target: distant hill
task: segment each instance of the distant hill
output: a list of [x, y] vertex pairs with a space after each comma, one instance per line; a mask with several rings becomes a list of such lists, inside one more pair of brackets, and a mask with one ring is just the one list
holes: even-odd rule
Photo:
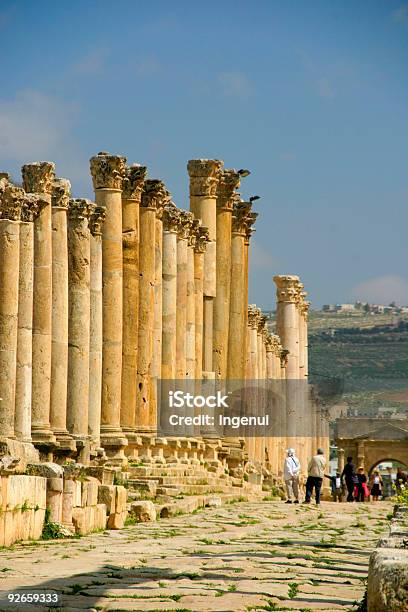
[[318, 386], [327, 381], [333, 380], [333, 388], [343, 388], [343, 399], [350, 405], [368, 412], [379, 406], [408, 407], [408, 315], [398, 316], [390, 314], [338, 313], [327, 313], [311, 310], [309, 320], [309, 381]]

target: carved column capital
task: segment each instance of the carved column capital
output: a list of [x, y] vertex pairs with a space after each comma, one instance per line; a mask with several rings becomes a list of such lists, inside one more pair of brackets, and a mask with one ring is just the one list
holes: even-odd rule
[[21, 214], [21, 221], [26, 222], [33, 222], [38, 216], [41, 210], [49, 203], [38, 194], [26, 194], [23, 204]]
[[197, 159], [195, 160], [189, 160], [187, 167], [190, 179], [190, 195], [193, 196], [216, 197], [217, 187], [219, 179], [219, 175], [223, 164], [220, 160]]
[[79, 222], [85, 220], [89, 220], [95, 208], [95, 204], [88, 199], [84, 198], [69, 199], [68, 215], [71, 222]]
[[238, 201], [240, 196], [236, 192], [240, 184], [240, 175], [235, 169], [225, 169], [220, 171], [220, 176], [217, 188], [217, 208], [229, 211], [233, 211], [234, 202]]
[[258, 328], [259, 321], [261, 316], [261, 310], [254, 304], [252, 304], [248, 306], [248, 324], [251, 329], [257, 330]]
[[261, 334], [265, 334], [263, 333], [267, 332], [267, 319], [269, 318], [260, 311], [260, 313], [257, 326], [258, 332]]
[[181, 240], [186, 240], [189, 238], [190, 232], [193, 226], [194, 218], [194, 214], [188, 211], [180, 210], [180, 223], [178, 229], [178, 238]]
[[197, 229], [197, 233], [196, 240], [194, 246], [194, 251], [197, 253], [203, 253], [206, 251], [207, 243], [210, 241], [209, 236], [209, 231], [207, 227], [199, 225]]
[[277, 302], [284, 302], [297, 303], [299, 298], [299, 277], [294, 275], [278, 275], [273, 277], [274, 282], [276, 283], [277, 289]]
[[254, 231], [253, 226], [257, 218], [258, 214], [252, 211], [252, 202], [237, 201], [233, 203], [232, 220], [232, 232], [234, 233], [243, 235], [247, 242]]
[[55, 164], [52, 162], [43, 161], [45, 162], [35, 162], [23, 165], [22, 169], [23, 187], [27, 193], [43, 193], [52, 194], [53, 182], [55, 178]]
[[180, 222], [180, 211], [172, 201], [164, 206], [163, 211], [163, 218], [162, 216], [163, 224], [163, 230], [167, 232], [177, 233]]
[[122, 156], [112, 155], [106, 152], [101, 152], [90, 159], [90, 169], [92, 177], [94, 189], [111, 189], [122, 190], [122, 184], [125, 173], [125, 168], [126, 158]]
[[94, 206], [92, 209], [89, 220], [89, 227], [90, 231], [93, 236], [102, 235], [102, 227], [106, 217], [106, 208], [103, 206]]
[[171, 200], [171, 196], [168, 190], [167, 190], [163, 181], [154, 179], [149, 179], [144, 181], [141, 197], [141, 202], [140, 204], [142, 208], [150, 208], [155, 209], [157, 219], [162, 217], [164, 206], [168, 204]]
[[20, 221], [21, 217], [22, 209], [26, 195], [24, 189], [17, 187], [10, 183], [7, 183], [0, 193], [0, 218], [16, 221]]
[[188, 246], [194, 248], [195, 246], [198, 234], [198, 229], [200, 226], [200, 220], [198, 219], [193, 218], [192, 224], [190, 230], [188, 237]]
[[281, 341], [279, 336], [275, 334], [268, 333], [266, 339], [266, 344], [267, 352], [271, 352], [275, 355], [280, 358], [282, 349]]
[[146, 180], [147, 172], [147, 167], [137, 164], [133, 164], [125, 167], [125, 169], [122, 186], [123, 191], [122, 196], [125, 199], [133, 199], [140, 200], [144, 182]]
[[71, 192], [71, 184], [69, 180], [61, 178], [56, 178], [53, 182], [52, 188], [51, 199], [51, 203], [53, 208], [59, 208], [68, 209], [70, 196]]
[[251, 211], [248, 215], [246, 219], [245, 234], [245, 244], [249, 244], [250, 237], [254, 234], [256, 230], [253, 227], [258, 216], [258, 213], [254, 212]]

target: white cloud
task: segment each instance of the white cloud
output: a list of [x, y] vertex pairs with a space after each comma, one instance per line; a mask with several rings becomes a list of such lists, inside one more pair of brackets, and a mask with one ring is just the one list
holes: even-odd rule
[[333, 89], [328, 79], [324, 78], [319, 78], [316, 82], [317, 91], [319, 95], [320, 96], [326, 98], [334, 98], [335, 94]]
[[[21, 165], [28, 162], [44, 159], [57, 162], [57, 174], [69, 178], [73, 183], [78, 182], [82, 190], [89, 181], [89, 163], [84, 152], [79, 151], [71, 135], [71, 131], [78, 113], [78, 107], [74, 104], [46, 94], [36, 90], [25, 90], [17, 93], [13, 100], [0, 100], [0, 158], [16, 170]], [[11, 169], [3, 166], [1, 170]]]
[[403, 4], [392, 12], [392, 19], [396, 22], [406, 24], [408, 25], [408, 4]]
[[353, 298], [372, 303], [388, 304], [393, 301], [400, 305], [408, 305], [408, 279], [397, 275], [386, 275], [378, 277], [372, 278], [362, 282], [352, 289]]
[[218, 81], [221, 86], [222, 93], [227, 96], [240, 97], [248, 97], [252, 92], [252, 87], [251, 83], [248, 78], [244, 73], [240, 72], [226, 72], [218, 74]]
[[106, 53], [104, 49], [96, 49], [91, 51], [76, 63], [74, 64], [73, 68], [73, 72], [80, 75], [89, 76], [97, 76], [103, 74], [104, 70], [104, 66]]
[[26, 90], [18, 93], [13, 100], [0, 101], [0, 155], [7, 159], [33, 158], [37, 159], [55, 150], [58, 144], [63, 144], [63, 140], [75, 111], [74, 107], [71, 105], [34, 90]]
[[250, 244], [249, 260], [249, 264], [251, 268], [262, 269], [267, 269], [271, 270], [279, 267], [278, 262], [271, 254], [269, 251], [262, 246], [252, 237]]

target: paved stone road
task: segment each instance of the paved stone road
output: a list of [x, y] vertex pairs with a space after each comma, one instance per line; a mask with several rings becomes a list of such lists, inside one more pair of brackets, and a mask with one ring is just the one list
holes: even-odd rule
[[[281, 502], [247, 503], [229, 505], [160, 521], [92, 535], [78, 539], [19, 545], [0, 551], [0, 610], [9, 610], [5, 596], [9, 591], [58, 593], [60, 609], [129, 610], [152, 611], [176, 610], [181, 611], [224, 611], [323, 610], [328, 611], [356, 609], [355, 602], [363, 597], [369, 554], [381, 534], [387, 530], [387, 515], [393, 507], [389, 503], [366, 504], [338, 504], [323, 502], [321, 506], [286, 505]], [[22, 610], [50, 609], [21, 603], [13, 609]]]

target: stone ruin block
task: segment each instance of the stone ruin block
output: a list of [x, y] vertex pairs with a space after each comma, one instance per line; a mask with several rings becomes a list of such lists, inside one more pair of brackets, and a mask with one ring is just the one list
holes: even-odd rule
[[106, 506], [103, 504], [98, 504], [94, 506], [77, 507], [73, 508], [72, 518], [76, 533], [81, 535], [85, 535], [97, 530], [106, 528]]
[[115, 512], [118, 513], [122, 513], [126, 511], [127, 494], [127, 490], [125, 487], [121, 486], [117, 486], [116, 489], [116, 499]]
[[156, 521], [156, 510], [153, 502], [149, 501], [138, 501], [132, 503], [130, 507], [130, 516], [138, 522], [143, 522]]
[[10, 546], [15, 542], [20, 540], [37, 539], [41, 537], [45, 514], [46, 500], [46, 479], [38, 476], [19, 475], [1, 476], [0, 483], [0, 546]]
[[104, 484], [98, 486], [98, 503], [105, 504], [108, 515], [115, 513], [116, 503], [116, 487], [113, 485], [102, 485]]
[[98, 487], [100, 486], [100, 482], [95, 478], [91, 477], [87, 477], [82, 483], [81, 492], [81, 507], [90, 506], [95, 506], [98, 502]]

